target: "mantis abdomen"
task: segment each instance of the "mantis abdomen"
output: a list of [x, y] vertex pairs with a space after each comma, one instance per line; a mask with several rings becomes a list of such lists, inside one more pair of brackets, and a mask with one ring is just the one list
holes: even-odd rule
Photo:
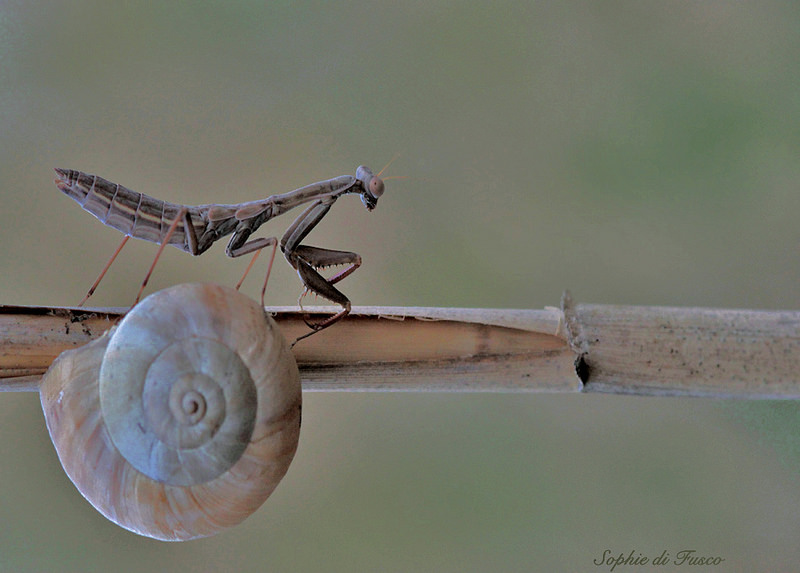
[[[180, 211], [185, 208], [198, 235], [205, 231], [206, 223], [201, 207], [188, 207], [171, 203], [142, 194], [97, 176], [73, 170], [55, 169], [61, 179], [56, 181], [58, 188], [105, 224], [127, 235], [159, 244], [163, 242], [172, 223]], [[189, 253], [190, 251], [184, 228], [178, 225], [167, 242]]]

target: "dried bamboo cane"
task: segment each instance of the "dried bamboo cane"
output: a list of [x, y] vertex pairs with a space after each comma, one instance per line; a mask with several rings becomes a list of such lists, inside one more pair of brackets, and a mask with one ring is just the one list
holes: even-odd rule
[[[621, 306], [574, 304], [566, 293], [559, 308], [522, 310], [395, 307], [354, 307], [350, 316], [339, 324], [299, 343], [294, 349], [306, 391], [598, 392], [634, 394], [762, 398], [800, 398], [800, 312]], [[37, 391], [40, 377], [60, 352], [86, 343], [102, 334], [120, 318], [123, 310], [0, 306], [0, 391]], [[289, 341], [308, 331], [299, 312], [294, 308], [269, 308]], [[307, 309], [313, 316], [330, 310], [316, 307]]]

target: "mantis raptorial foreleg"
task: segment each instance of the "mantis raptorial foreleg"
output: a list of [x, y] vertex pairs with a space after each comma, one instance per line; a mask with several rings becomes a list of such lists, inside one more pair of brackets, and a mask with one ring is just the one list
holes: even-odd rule
[[[333, 285], [347, 276], [361, 265], [361, 257], [355, 253], [342, 251], [337, 251], [310, 246], [301, 245], [295, 250], [293, 263], [306, 289], [297, 301], [302, 310], [301, 298], [308, 292], [313, 292], [325, 298], [342, 306], [342, 310], [318, 323], [312, 323], [308, 316], [304, 316], [304, 322], [311, 328], [312, 332], [298, 338], [294, 343], [333, 324], [347, 315], [351, 309], [351, 304], [348, 298]], [[325, 279], [315, 268], [348, 263], [347, 268], [329, 279]]]
[[[334, 284], [347, 277], [361, 265], [361, 258], [358, 254], [351, 252], [327, 249], [319, 247], [303, 245], [300, 245], [294, 249], [294, 254], [302, 260], [308, 263], [314, 268], [320, 268], [338, 265], [350, 265], [350, 266], [324, 281], [327, 283]], [[334, 299], [329, 299], [335, 302], [339, 302]]]
[[[307, 291], [313, 292], [343, 307], [341, 311], [318, 323], [313, 323], [306, 317], [305, 322], [314, 331], [298, 338], [296, 342], [335, 323], [350, 312], [351, 304], [348, 298], [333, 285], [348, 276], [361, 265], [361, 257], [356, 253], [328, 249], [300, 244], [325, 215], [335, 201], [336, 197], [321, 199], [313, 204], [296, 219], [286, 232], [281, 240], [281, 248], [287, 260], [296, 270]], [[344, 264], [349, 266], [328, 280], [315, 269], [324, 267]]]
[[[347, 276], [360, 266], [361, 262], [360, 256], [354, 253], [342, 251], [336, 251], [310, 246], [299, 246], [293, 256], [293, 265], [298, 271], [299, 276], [308, 290], [344, 307], [350, 304], [349, 299], [337, 289], [333, 285]], [[329, 266], [345, 264], [351, 265], [330, 279], [325, 278], [315, 269]]]

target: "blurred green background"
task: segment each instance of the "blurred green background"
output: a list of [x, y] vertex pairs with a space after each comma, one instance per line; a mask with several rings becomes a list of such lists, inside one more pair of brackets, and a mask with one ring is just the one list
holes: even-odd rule
[[[361, 162], [378, 169], [400, 152], [386, 174], [411, 176], [390, 182], [377, 210], [368, 214], [354, 197], [341, 200], [312, 235], [312, 244], [358, 251], [365, 263], [342, 287], [355, 304], [539, 308], [557, 304], [565, 287], [581, 302], [789, 309], [800, 307], [800, 160], [800, 8], [791, 2], [335, 2], [271, 2], [117, 3], [2, 0], [0, 9], [0, 303], [75, 305], [120, 239], [53, 187], [53, 166], [89, 171], [153, 196], [187, 204], [252, 200], [353, 171]], [[0, 570], [357, 571], [608, 571], [594, 564], [605, 552], [655, 556], [687, 549], [726, 560], [712, 571], [795, 570], [800, 556], [800, 417], [794, 403], [565, 395], [306, 394], [300, 448], [288, 475], [269, 501], [244, 524], [215, 538], [182, 544], [163, 544], [130, 534], [99, 516], [69, 483], [50, 444], [36, 394], [0, 395]], [[247, 261], [227, 259], [222, 244], [197, 260], [170, 248], [154, 274], [151, 290], [196, 279], [235, 283]], [[132, 240], [98, 290], [93, 305], [129, 305], [155, 250], [153, 244]], [[270, 279], [269, 304], [294, 304], [301, 285], [282, 260]], [[262, 236], [282, 233], [291, 217], [267, 224]], [[251, 277], [247, 292], [256, 296], [259, 282]]]

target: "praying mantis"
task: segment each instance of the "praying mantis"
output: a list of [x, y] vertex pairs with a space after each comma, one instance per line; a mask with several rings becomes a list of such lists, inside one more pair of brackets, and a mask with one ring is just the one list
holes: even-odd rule
[[[169, 244], [196, 256], [205, 252], [219, 239], [231, 235], [225, 251], [230, 258], [253, 253], [253, 257], [236, 289], [240, 286], [263, 248], [273, 247], [261, 294], [261, 306], [278, 243], [277, 237], [249, 239], [251, 235], [264, 223], [300, 205], [311, 203], [288, 228], [279, 242], [281, 250], [288, 262], [297, 272], [305, 288], [299, 299], [307, 292], [312, 292], [342, 307], [339, 312], [317, 323], [305, 322], [313, 331], [298, 338], [296, 342], [339, 321], [350, 312], [351, 304], [348, 298], [334, 285], [354, 272], [361, 265], [361, 257], [355, 253], [301, 244], [305, 238], [324, 217], [336, 201], [345, 194], [358, 194], [368, 211], [373, 211], [384, 191], [384, 181], [367, 167], [362, 165], [357, 168], [355, 176], [345, 175], [311, 184], [286, 193], [273, 195], [260, 200], [236, 204], [211, 204], [192, 206], [169, 203], [132, 190], [97, 176], [74, 170], [56, 168], [56, 184], [58, 188], [106, 225], [124, 233], [124, 238], [82, 301], [80, 307], [93, 294], [106, 272], [129, 238], [133, 237], [160, 244], [159, 249], [139, 291], [134, 305], [138, 302], [163, 248]], [[329, 278], [323, 277], [317, 269], [334, 265], [348, 265], [345, 269]]]

